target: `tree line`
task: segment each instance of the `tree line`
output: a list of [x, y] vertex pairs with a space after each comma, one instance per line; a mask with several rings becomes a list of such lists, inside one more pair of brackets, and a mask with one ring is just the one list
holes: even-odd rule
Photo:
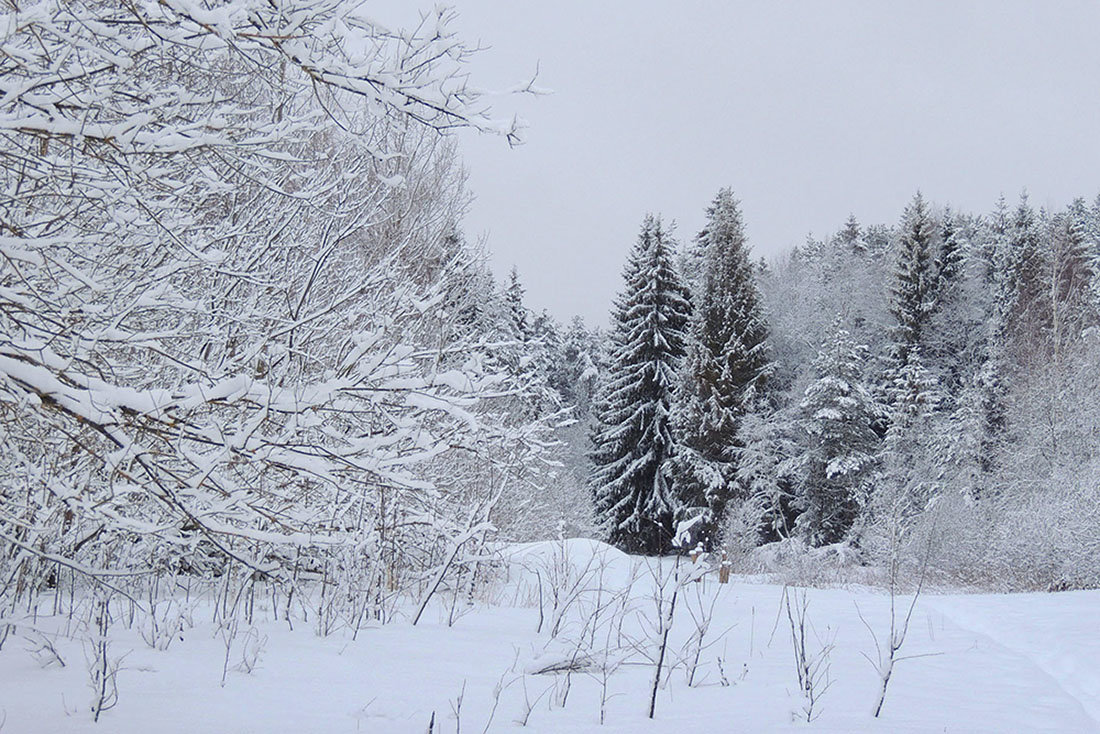
[[594, 406], [590, 481], [599, 520], [611, 541], [632, 552], [665, 553], [686, 542], [731, 550], [781, 541], [873, 558], [887, 544], [935, 543], [941, 565], [955, 575], [993, 577], [1027, 586], [1091, 584], [1099, 578], [1091, 554], [1100, 530], [1095, 509], [1100, 475], [1097, 410], [1100, 307], [1100, 205], [1077, 199], [1061, 211], [1036, 210], [1024, 194], [1013, 207], [1002, 198], [990, 213], [978, 216], [932, 205], [918, 192], [894, 226], [862, 226], [853, 216], [831, 237], [808, 240], [774, 262], [752, 261], [737, 200], [727, 188], [711, 202], [703, 231], [681, 248], [658, 217], [647, 216], [628, 261], [605, 341], [607, 365]]

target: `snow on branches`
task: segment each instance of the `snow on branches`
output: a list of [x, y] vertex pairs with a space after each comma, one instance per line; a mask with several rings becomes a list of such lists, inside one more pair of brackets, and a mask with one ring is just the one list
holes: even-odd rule
[[[390, 31], [362, 16], [355, 1], [147, 0], [130, 3], [56, 0], [22, 4], [4, 18], [0, 47], [0, 431], [0, 512], [4, 573], [33, 577], [32, 563], [59, 564], [100, 576], [155, 564], [196, 570], [233, 559], [262, 574], [286, 576], [293, 556], [339, 546], [363, 550], [414, 536], [433, 547], [486, 522], [502, 485], [519, 477], [544, 448], [542, 424], [507, 422], [493, 402], [526, 388], [495, 368], [489, 341], [456, 325], [462, 283], [472, 277], [468, 254], [453, 233], [466, 201], [450, 143], [439, 134], [463, 125], [515, 139], [516, 126], [496, 123], [466, 79], [465, 62], [472, 51], [450, 31], [451, 12], [438, 10], [411, 32]], [[447, 484], [472, 469], [493, 474], [479, 498], [456, 512]]]

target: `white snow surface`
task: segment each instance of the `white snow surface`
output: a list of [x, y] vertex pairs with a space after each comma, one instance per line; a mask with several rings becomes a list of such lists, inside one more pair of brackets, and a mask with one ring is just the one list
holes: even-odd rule
[[[897, 662], [880, 719], [870, 716], [880, 681], [865, 656], [875, 657], [874, 642], [859, 612], [882, 639], [888, 633], [890, 598], [872, 589], [808, 589], [809, 648], [831, 639], [835, 646], [829, 658], [830, 686], [818, 700], [819, 716], [809, 724], [791, 717], [800, 707], [789, 623], [780, 612], [784, 589], [754, 577], [736, 577], [721, 586], [713, 573], [682, 586], [669, 647], [678, 651], [694, 628], [690, 611], [715, 599], [713, 620], [694, 687], [688, 687], [685, 665], [673, 670], [658, 693], [654, 720], [647, 718], [653, 666], [642, 662], [649, 643], [639, 619], [651, 613], [655, 570], [671, 574], [673, 561], [632, 558], [594, 541], [526, 544], [503, 549], [502, 578], [491, 595], [477, 601], [449, 628], [443, 597], [415, 628], [406, 620], [362, 629], [354, 641], [349, 630], [319, 638], [310, 623], [274, 621], [257, 600], [256, 634], [267, 639], [257, 667], [250, 674], [232, 669], [221, 687], [225, 648], [206, 602], [193, 607], [194, 626], [181, 633], [167, 651], [153, 650], [119, 620], [112, 631], [112, 655], [127, 653], [118, 676], [119, 704], [93, 723], [82, 642], [54, 635], [66, 622], [46, 616], [7, 618], [19, 625], [0, 652], [0, 733], [101, 732], [128, 734], [220, 732], [239, 734], [373, 732], [426, 732], [434, 711], [436, 732], [520, 731], [527, 700], [532, 702], [526, 732], [1100, 732], [1100, 592], [999, 595], [921, 595], [900, 656], [917, 656]], [[593, 656], [585, 671], [570, 674], [564, 707], [560, 703], [567, 676], [538, 672], [572, 656], [583, 627], [583, 615], [565, 614], [556, 638], [550, 636], [549, 578], [555, 575], [567, 579], [602, 580], [601, 599], [630, 586], [635, 609], [624, 618], [639, 650], [609, 676], [606, 724], [599, 725], [601, 660]], [[42, 667], [28, 649], [35, 634], [50, 636], [67, 665]], [[538, 580], [543, 582], [543, 629], [539, 633]], [[728, 685], [721, 685], [716, 658], [721, 656]], [[681, 576], [698, 569], [681, 560]], [[494, 714], [494, 689], [502, 687]]]

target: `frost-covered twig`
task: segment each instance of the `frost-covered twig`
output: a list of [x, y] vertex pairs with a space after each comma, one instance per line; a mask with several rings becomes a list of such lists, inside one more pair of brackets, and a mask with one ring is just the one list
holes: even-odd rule
[[900, 579], [900, 531], [895, 528], [895, 533], [889, 571], [889, 606], [890, 618], [888, 638], [882, 643], [856, 603], [857, 614], [873, 640], [876, 650], [876, 658], [872, 659], [864, 653], [864, 657], [871, 663], [879, 677], [880, 687], [872, 715], [877, 718], [882, 711], [888, 688], [896, 663], [907, 658], [923, 657], [923, 655], [902, 657], [897, 655], [905, 641], [916, 605], [922, 591], [931, 558], [932, 540], [930, 536], [919, 570], [917, 586], [902, 617], [899, 619], [896, 606]]
[[817, 634], [808, 618], [809, 601], [806, 591], [802, 589], [796, 591], [792, 603], [790, 587], [784, 587], [783, 601], [790, 628], [793, 651], [800, 695], [804, 701], [801, 716], [808, 722], [812, 722], [818, 712], [818, 702], [831, 685], [830, 670], [830, 656], [835, 644], [831, 638], [824, 641], [817, 639], [818, 649], [807, 647], [810, 632]]

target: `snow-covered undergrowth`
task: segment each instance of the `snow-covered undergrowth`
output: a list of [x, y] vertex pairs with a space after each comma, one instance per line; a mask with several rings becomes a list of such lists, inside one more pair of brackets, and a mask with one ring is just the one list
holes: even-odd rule
[[[503, 547], [497, 577], [473, 597], [440, 591], [414, 627], [415, 602], [399, 609], [394, 622], [322, 631], [307, 602], [286, 608], [258, 590], [247, 613], [224, 619], [214, 598], [182, 592], [164, 596], [153, 616], [115, 596], [104, 636], [93, 627], [95, 596], [76, 601], [77, 613], [51, 615], [55, 599], [44, 597], [36, 613], [16, 614], [0, 655], [0, 732], [484, 732], [526, 729], [536, 732], [846, 731], [911, 732], [1093, 731], [1100, 729], [1100, 643], [1094, 631], [1100, 592], [1008, 595], [921, 595], [894, 667], [880, 718], [871, 716], [883, 685], [876, 665], [890, 635], [891, 597], [871, 590], [784, 588], [755, 577], [735, 576], [724, 586], [703, 561], [633, 558], [592, 540]], [[98, 663], [118, 701], [94, 723], [89, 707]], [[909, 597], [896, 598], [896, 619], [906, 614]]]

